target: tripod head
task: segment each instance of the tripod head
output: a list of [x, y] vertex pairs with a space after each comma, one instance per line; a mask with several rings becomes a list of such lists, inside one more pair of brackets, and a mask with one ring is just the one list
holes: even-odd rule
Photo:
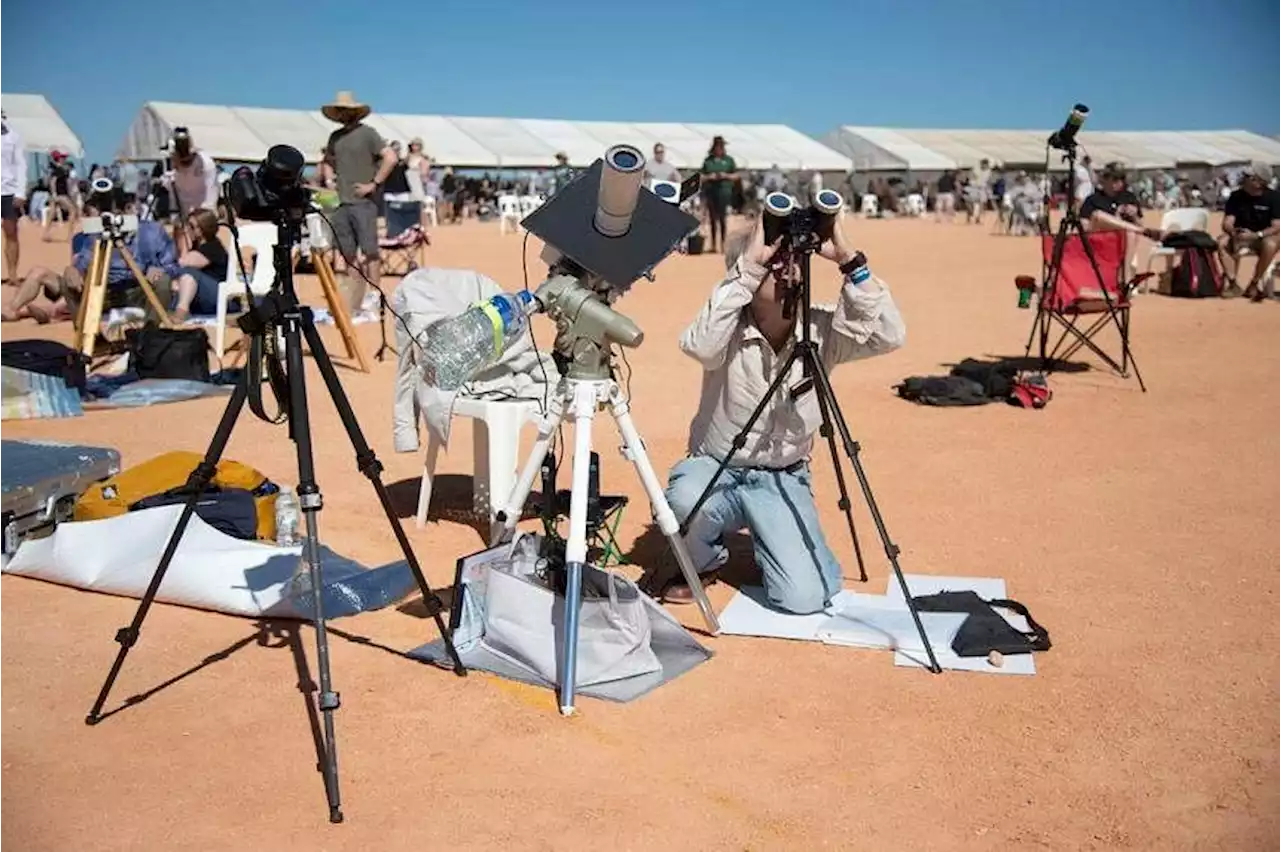
[[557, 333], [553, 348], [554, 357], [563, 374], [570, 379], [603, 380], [610, 378], [610, 353], [613, 343], [632, 349], [643, 343], [643, 332], [635, 322], [608, 306], [612, 290], [587, 274], [570, 261], [563, 259], [553, 265], [551, 274], [535, 293], [536, 304], [556, 323]]

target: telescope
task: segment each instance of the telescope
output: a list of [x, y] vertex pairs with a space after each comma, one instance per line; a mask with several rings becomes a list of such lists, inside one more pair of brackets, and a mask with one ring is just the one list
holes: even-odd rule
[[1076, 135], [1088, 117], [1089, 109], [1085, 104], [1076, 103], [1060, 129], [1051, 134], [1047, 143], [1050, 147], [1063, 151], [1074, 150]]
[[546, 243], [542, 256], [550, 268], [547, 278], [534, 292], [537, 304], [558, 326], [552, 354], [563, 376], [575, 380], [606, 380], [610, 378], [610, 348], [614, 344], [633, 349], [643, 342], [643, 332], [632, 320], [610, 307], [634, 282], [663, 260], [698, 223], [696, 219], [656, 193], [643, 191], [645, 158], [638, 148], [624, 144], [609, 147], [604, 156], [522, 221], [522, 226]]

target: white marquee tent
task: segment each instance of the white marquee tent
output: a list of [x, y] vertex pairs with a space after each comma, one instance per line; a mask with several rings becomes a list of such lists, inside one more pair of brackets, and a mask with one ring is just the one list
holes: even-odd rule
[[81, 142], [61, 117], [43, 96], [31, 94], [0, 94], [0, 104], [3, 108], [8, 121], [21, 136], [28, 153], [47, 153], [55, 148], [78, 158], [84, 155]]
[[[681, 169], [700, 166], [712, 136], [724, 135], [730, 152], [742, 168], [762, 170], [777, 164], [779, 168], [847, 172], [851, 159], [784, 125], [636, 123], [407, 115], [374, 112], [366, 121], [387, 139], [405, 142], [420, 136], [428, 153], [441, 165], [480, 168], [524, 168], [554, 166], [556, 152], [564, 151], [574, 166], [588, 166], [612, 144], [634, 143], [648, 154], [656, 142], [665, 144], [668, 160]], [[154, 161], [175, 127], [186, 126], [199, 147], [221, 161], [257, 162], [271, 144], [288, 144], [300, 149], [311, 163], [316, 161], [333, 125], [318, 112], [308, 111], [148, 102], [134, 119], [118, 152], [125, 159]]]
[[[857, 171], [935, 171], [976, 166], [981, 159], [1004, 165], [1041, 165], [1045, 158], [1045, 142], [1051, 131], [889, 129], [876, 127], [842, 126], [821, 137], [825, 144], [851, 158]], [[1164, 169], [1193, 164], [1224, 165], [1257, 160], [1280, 166], [1280, 142], [1243, 130], [1209, 131], [1114, 132], [1082, 130], [1077, 138], [1096, 164], [1118, 160], [1135, 169]], [[1051, 157], [1050, 169], [1064, 169], [1060, 155]]]

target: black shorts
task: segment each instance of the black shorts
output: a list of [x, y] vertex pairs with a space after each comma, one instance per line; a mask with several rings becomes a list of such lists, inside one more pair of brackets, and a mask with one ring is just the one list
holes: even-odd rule
[[0, 203], [2, 203], [2, 214], [0, 217], [3, 221], [15, 221], [19, 219], [20, 215], [15, 204], [13, 195], [3, 195], [0, 199]]

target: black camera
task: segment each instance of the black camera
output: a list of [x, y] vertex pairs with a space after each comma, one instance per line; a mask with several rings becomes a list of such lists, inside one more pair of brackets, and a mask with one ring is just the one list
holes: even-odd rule
[[1076, 103], [1062, 126], [1050, 136], [1047, 143], [1050, 147], [1064, 151], [1074, 150], [1075, 146], [1075, 137], [1085, 122], [1089, 114], [1089, 109], [1085, 104]]
[[286, 221], [301, 222], [311, 207], [311, 191], [302, 184], [302, 173], [305, 163], [304, 155], [296, 148], [286, 145], [275, 145], [270, 148], [265, 159], [256, 170], [246, 166], [235, 169], [226, 185], [226, 193], [231, 207], [237, 216], [250, 220], [269, 221], [283, 217]]
[[784, 192], [772, 192], [766, 196], [764, 204], [766, 214], [763, 218], [764, 240], [769, 246], [782, 237], [781, 250], [815, 250], [824, 242], [833, 238], [835, 218], [841, 210], [844, 202], [842, 196], [833, 190], [825, 189], [818, 192], [809, 207], [800, 208], [793, 197]]
[[175, 127], [172, 132], [171, 137], [171, 143], [173, 151], [178, 157], [185, 158], [190, 154], [192, 143], [190, 133], [186, 127]]

